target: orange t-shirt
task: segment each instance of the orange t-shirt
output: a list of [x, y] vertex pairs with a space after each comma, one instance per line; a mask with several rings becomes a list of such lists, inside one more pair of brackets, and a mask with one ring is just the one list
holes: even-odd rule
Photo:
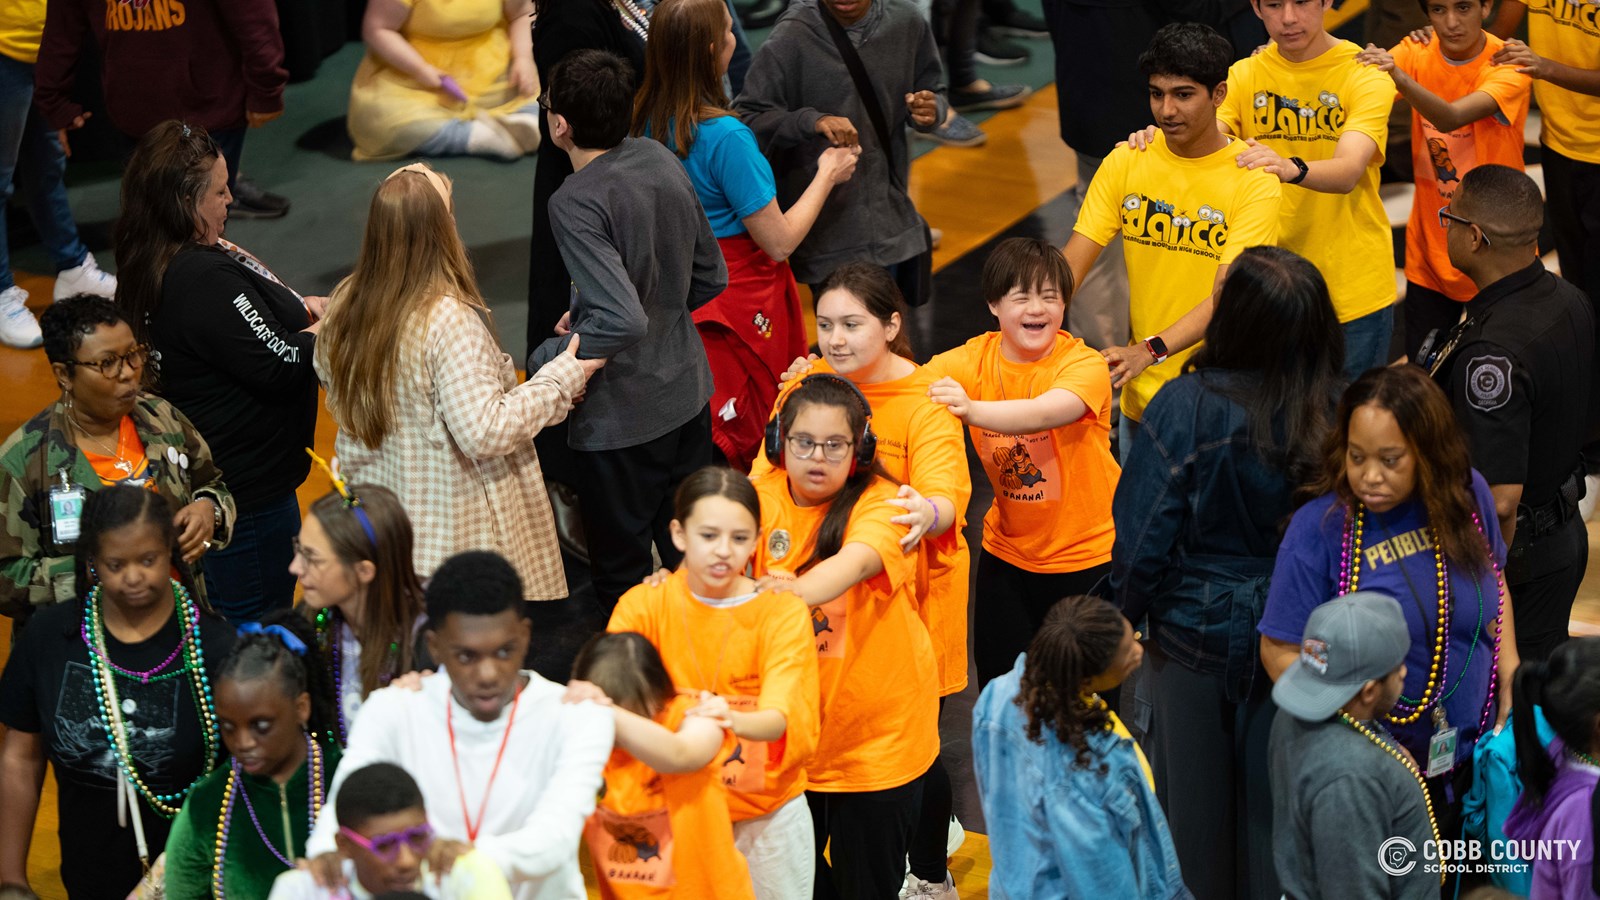
[[103, 485], [127, 484], [157, 491], [155, 480], [149, 476], [149, 463], [144, 446], [137, 432], [131, 416], [124, 416], [121, 421], [115, 448], [117, 455], [105, 455], [95, 451], [89, 441], [80, 441], [78, 445], [80, 451], [99, 477]]
[[639, 585], [622, 595], [606, 629], [612, 632], [635, 631], [654, 643], [675, 685], [686, 692], [712, 691], [726, 698], [735, 710], [777, 709], [787, 720], [786, 734], [777, 741], [762, 742], [739, 739], [720, 765], [732, 820], [742, 821], [771, 813], [805, 790], [805, 764], [816, 748], [820, 712], [817, 666], [809, 612], [802, 599], [786, 591], [765, 591], [731, 606], [713, 606], [694, 598], [681, 568], [659, 586]]
[[[970, 553], [963, 530], [971, 494], [971, 482], [960, 422], [928, 397], [928, 389], [935, 379], [920, 367], [909, 376], [885, 382], [857, 385], [871, 406], [871, 427], [878, 440], [876, 457], [890, 476], [928, 496], [941, 496], [953, 502], [957, 519], [944, 534], [921, 541], [916, 587], [919, 614], [931, 634], [939, 676], [941, 697], [964, 690], [968, 679], [967, 629], [970, 582]], [[801, 378], [785, 382], [774, 407], [774, 415]], [[751, 471], [752, 477], [773, 468], [760, 453]], [[813, 361], [813, 373], [834, 373], [826, 361]]]
[[[811, 609], [820, 682], [821, 730], [817, 749], [807, 768], [808, 789], [829, 792], [875, 791], [901, 786], [924, 774], [939, 753], [937, 672], [927, 628], [918, 617], [913, 593], [918, 554], [903, 554], [898, 546], [905, 528], [890, 521], [897, 509], [884, 501], [896, 496], [896, 485], [876, 477], [856, 502], [842, 544], [861, 543], [878, 553], [884, 569], [834, 600]], [[800, 508], [791, 497], [786, 472], [777, 468], [753, 479], [762, 507], [762, 538], [755, 559], [755, 573], [794, 572], [814, 550], [817, 532], [830, 504]]]
[[[737, 850], [720, 777], [720, 761], [737, 741], [726, 731], [724, 748], [712, 763], [694, 772], [669, 775], [658, 773], [620, 748], [615, 749], [603, 772], [602, 795], [585, 826], [585, 837], [595, 868], [602, 898], [717, 898], [721, 900], [755, 900], [746, 860]], [[675, 732], [698, 699], [682, 695], [672, 698], [654, 718], [658, 723]]]
[[1476, 58], [1459, 64], [1446, 59], [1437, 40], [1425, 46], [1406, 39], [1392, 50], [1396, 67], [1445, 101], [1453, 102], [1478, 91], [1493, 97], [1499, 111], [1451, 132], [1441, 132], [1414, 110], [1411, 116], [1415, 191], [1413, 207], [1406, 230], [1406, 279], [1464, 303], [1478, 292], [1474, 282], [1450, 263], [1445, 232], [1438, 220], [1438, 210], [1449, 203], [1464, 174], [1481, 164], [1498, 164], [1524, 170], [1524, 127], [1529, 109], [1531, 80], [1511, 66], [1491, 65], [1490, 59], [1504, 44], [1503, 39], [1487, 34], [1485, 46]]
[[1005, 435], [975, 427], [968, 430], [993, 488], [996, 500], [984, 519], [983, 549], [1020, 569], [1042, 573], [1077, 572], [1109, 561], [1114, 537], [1111, 507], [1120, 469], [1109, 450], [1111, 391], [1108, 368], [1101, 354], [1064, 331], [1057, 335], [1055, 349], [1044, 359], [1029, 363], [1012, 362], [1002, 357], [1000, 332], [989, 332], [935, 357], [923, 368], [935, 379], [948, 376], [959, 382], [973, 401], [1033, 399], [1056, 387], [1070, 391], [1086, 403], [1088, 411], [1080, 420], [1045, 432], [1023, 435]]

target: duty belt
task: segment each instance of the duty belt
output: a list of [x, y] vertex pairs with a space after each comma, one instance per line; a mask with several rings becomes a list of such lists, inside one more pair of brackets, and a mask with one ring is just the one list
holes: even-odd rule
[[1525, 535], [1527, 544], [1531, 544], [1556, 531], [1568, 523], [1577, 512], [1579, 500], [1584, 496], [1585, 487], [1584, 468], [1580, 464], [1559, 487], [1554, 498], [1538, 506], [1520, 505], [1517, 512], [1516, 544], [1523, 544]]

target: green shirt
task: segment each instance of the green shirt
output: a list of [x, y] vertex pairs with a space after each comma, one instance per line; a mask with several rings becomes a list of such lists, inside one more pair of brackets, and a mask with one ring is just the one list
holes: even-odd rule
[[[311, 824], [308, 814], [308, 760], [283, 784], [241, 772], [236, 785], [233, 810], [227, 834], [224, 883], [229, 900], [266, 900], [278, 875], [289, 870], [263, 842], [247, 810], [240, 789], [247, 792], [262, 831], [280, 853], [292, 860], [304, 857]], [[212, 895], [214, 853], [224, 792], [231, 772], [231, 764], [217, 768], [196, 782], [176, 819], [166, 845], [165, 882], [169, 900], [208, 900]], [[322, 794], [325, 799], [341, 754], [332, 744], [322, 744], [324, 766]], [[324, 806], [324, 814], [332, 815], [331, 808]]]

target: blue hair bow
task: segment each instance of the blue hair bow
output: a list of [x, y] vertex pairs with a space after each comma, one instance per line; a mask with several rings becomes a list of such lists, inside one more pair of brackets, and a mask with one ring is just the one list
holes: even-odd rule
[[291, 652], [298, 656], [305, 656], [308, 647], [294, 633], [284, 626], [275, 624], [263, 626], [259, 623], [251, 622], [239, 626], [237, 632], [240, 636], [251, 635], [269, 635], [275, 637]]

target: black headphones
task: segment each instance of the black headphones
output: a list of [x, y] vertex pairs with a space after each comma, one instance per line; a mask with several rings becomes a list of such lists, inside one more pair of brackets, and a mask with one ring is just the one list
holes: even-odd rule
[[835, 382], [846, 386], [859, 403], [865, 419], [863, 431], [856, 445], [849, 475], [853, 475], [860, 469], [870, 469], [875, 461], [877, 438], [871, 427], [872, 408], [864, 395], [854, 383], [843, 377], [829, 373], [816, 373], [805, 377], [776, 410], [766, 426], [764, 448], [766, 458], [774, 467], [784, 468], [785, 436], [782, 432], [780, 421], [783, 408], [787, 406], [794, 394], [804, 389], [806, 384], [816, 381]]

